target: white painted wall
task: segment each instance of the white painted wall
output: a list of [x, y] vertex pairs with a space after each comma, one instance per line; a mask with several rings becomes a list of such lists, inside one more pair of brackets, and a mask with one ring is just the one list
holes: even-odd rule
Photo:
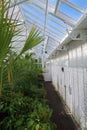
[[[75, 118], [78, 122], [80, 124], [81, 124], [82, 129], [83, 129], [87, 128], [87, 42], [79, 41], [73, 41], [67, 46], [69, 46], [68, 51], [62, 52], [64, 51], [60, 51], [60, 52], [57, 58], [50, 61], [51, 67], [50, 73], [51, 72], [53, 85], [54, 85], [56, 90], [59, 91], [59, 92], [70, 109], [71, 112]], [[64, 72], [62, 71], [62, 67], [64, 68]]]
[[52, 81], [51, 69], [51, 65], [49, 61], [48, 63], [45, 64], [44, 71], [43, 76], [44, 74], [44, 80], [47, 81]]

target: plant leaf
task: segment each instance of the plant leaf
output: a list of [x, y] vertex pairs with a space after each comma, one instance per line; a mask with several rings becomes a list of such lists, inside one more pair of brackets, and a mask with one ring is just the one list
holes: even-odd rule
[[44, 37], [42, 36], [40, 36], [40, 31], [39, 30], [35, 28], [35, 27], [34, 25], [31, 29], [31, 30], [25, 43], [23, 48], [20, 53], [20, 55], [27, 51], [28, 50], [32, 48], [40, 43], [44, 40]]

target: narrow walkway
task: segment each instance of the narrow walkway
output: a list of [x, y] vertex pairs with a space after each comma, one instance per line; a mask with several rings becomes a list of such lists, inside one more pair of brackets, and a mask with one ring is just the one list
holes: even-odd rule
[[52, 121], [56, 123], [57, 127], [55, 130], [79, 130], [81, 129], [77, 129], [77, 128], [70, 116], [71, 115], [66, 114], [66, 111], [65, 111], [63, 103], [61, 101], [60, 95], [59, 97], [58, 95], [54, 89], [53, 84], [52, 86], [51, 82], [45, 82], [45, 88], [47, 92], [47, 97], [46, 98], [48, 99], [48, 103], [51, 109], [52, 107], [53, 111], [53, 114]]

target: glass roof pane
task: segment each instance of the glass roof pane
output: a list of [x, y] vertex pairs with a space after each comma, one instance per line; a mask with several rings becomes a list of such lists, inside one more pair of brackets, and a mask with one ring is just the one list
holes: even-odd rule
[[64, 33], [60, 32], [57, 30], [48, 25], [47, 24], [47, 28], [48, 28], [53, 31], [54, 31], [54, 34], [58, 34], [60, 36], [64, 35], [62, 34]]
[[77, 6], [78, 6], [83, 9], [87, 9], [87, 0], [67, 0], [70, 2]]
[[39, 10], [40, 13], [46, 13], [44, 12], [46, 11], [41, 8], [33, 4], [30, 4], [29, 3], [29, 7], [31, 5], [32, 7], [38, 10]]
[[[39, 13], [40, 12], [37, 12], [33, 9], [29, 8], [28, 6], [22, 5], [22, 8], [28, 13], [30, 13], [36, 15], [36, 16], [42, 18], [40, 19], [44, 19], [44, 16]], [[33, 17], [33, 16], [32, 15], [32, 17]]]
[[76, 20], [78, 20], [81, 16], [83, 14], [78, 11], [72, 8], [66, 4], [62, 2], [61, 3], [59, 9], [62, 13], [63, 13]]
[[[48, 36], [48, 38], [45, 49], [46, 50], [48, 55], [57, 47], [60, 42], [62, 42], [63, 38], [68, 35], [67, 32], [67, 28], [70, 31], [72, 31], [75, 26], [75, 25], [83, 14], [85, 13], [85, 9], [87, 9], [87, 0], [48, 0], [48, 2], [47, 4], [47, 0], [29, 0], [31, 1], [26, 0], [26, 2], [23, 2], [20, 6], [22, 9], [24, 17], [24, 20], [26, 20], [27, 28], [27, 29], [30, 28], [33, 24], [37, 26], [42, 32], [45, 36]], [[43, 47], [41, 43], [37, 48], [36, 46], [36, 50], [39, 54], [42, 53]], [[56, 13], [56, 7], [58, 6], [57, 11]], [[58, 5], [55, 4], [59, 4], [59, 7]], [[19, 0], [17, 1], [22, 1], [20, 0]], [[57, 2], [60, 1], [59, 3]], [[30, 24], [30, 27], [29, 26]]]
[[39, 20], [39, 22], [37, 18], [35, 20], [35, 17], [32, 17], [32, 16], [28, 14], [23, 14], [26, 16], [24, 17], [28, 17], [26, 19], [28, 20], [29, 19], [33, 20], [33, 24], [35, 24], [35, 22], [36, 22], [41, 25], [43, 25], [43, 22]]
[[60, 22], [60, 23], [64, 24], [64, 21], [63, 21], [56, 16], [52, 14], [48, 14], [48, 16], [52, 17], [52, 19]]
[[52, 23], [50, 24], [54, 24], [52, 25], [64, 32], [65, 30], [66, 32], [66, 28], [65, 28], [59, 24], [58, 24], [53, 21], [49, 19], [47, 19], [47, 22]]
[[49, 0], [47, 1], [53, 5], [55, 5], [57, 0]]
[[[49, 20], [47, 21], [51, 21], [54, 25], [53, 21], [54, 22], [58, 25], [55, 26], [59, 27], [59, 29], [63, 30], [65, 33], [66, 29], [66, 25], [63, 20], [60, 19], [56, 16], [52, 14], [48, 14], [48, 16]], [[67, 28], [70, 30], [72, 30], [72, 27], [71, 26], [67, 24]]]

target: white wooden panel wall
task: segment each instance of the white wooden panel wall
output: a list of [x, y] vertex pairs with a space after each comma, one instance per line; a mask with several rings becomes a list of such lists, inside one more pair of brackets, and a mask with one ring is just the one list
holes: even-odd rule
[[52, 64], [49, 63], [45, 64], [44, 71], [44, 80], [47, 81], [51, 81], [52, 80], [51, 69], [51, 65]]
[[[52, 81], [55, 87], [59, 92], [70, 109], [71, 112], [74, 116], [83, 129], [87, 128], [87, 43], [83, 43], [79, 41], [74, 41], [72, 42], [74, 43], [70, 44], [69, 49], [64, 56], [60, 51], [60, 53], [57, 59], [54, 59], [52, 63]], [[62, 67], [64, 68], [64, 72], [62, 72]]]
[[84, 71], [84, 107], [85, 105], [84, 109], [85, 121], [85, 126], [87, 129], [87, 68], [85, 68]]
[[56, 90], [58, 90], [57, 85], [57, 81], [58, 83], [57, 78], [58, 71], [57, 68], [57, 63], [54, 61], [52, 64], [52, 80]]

